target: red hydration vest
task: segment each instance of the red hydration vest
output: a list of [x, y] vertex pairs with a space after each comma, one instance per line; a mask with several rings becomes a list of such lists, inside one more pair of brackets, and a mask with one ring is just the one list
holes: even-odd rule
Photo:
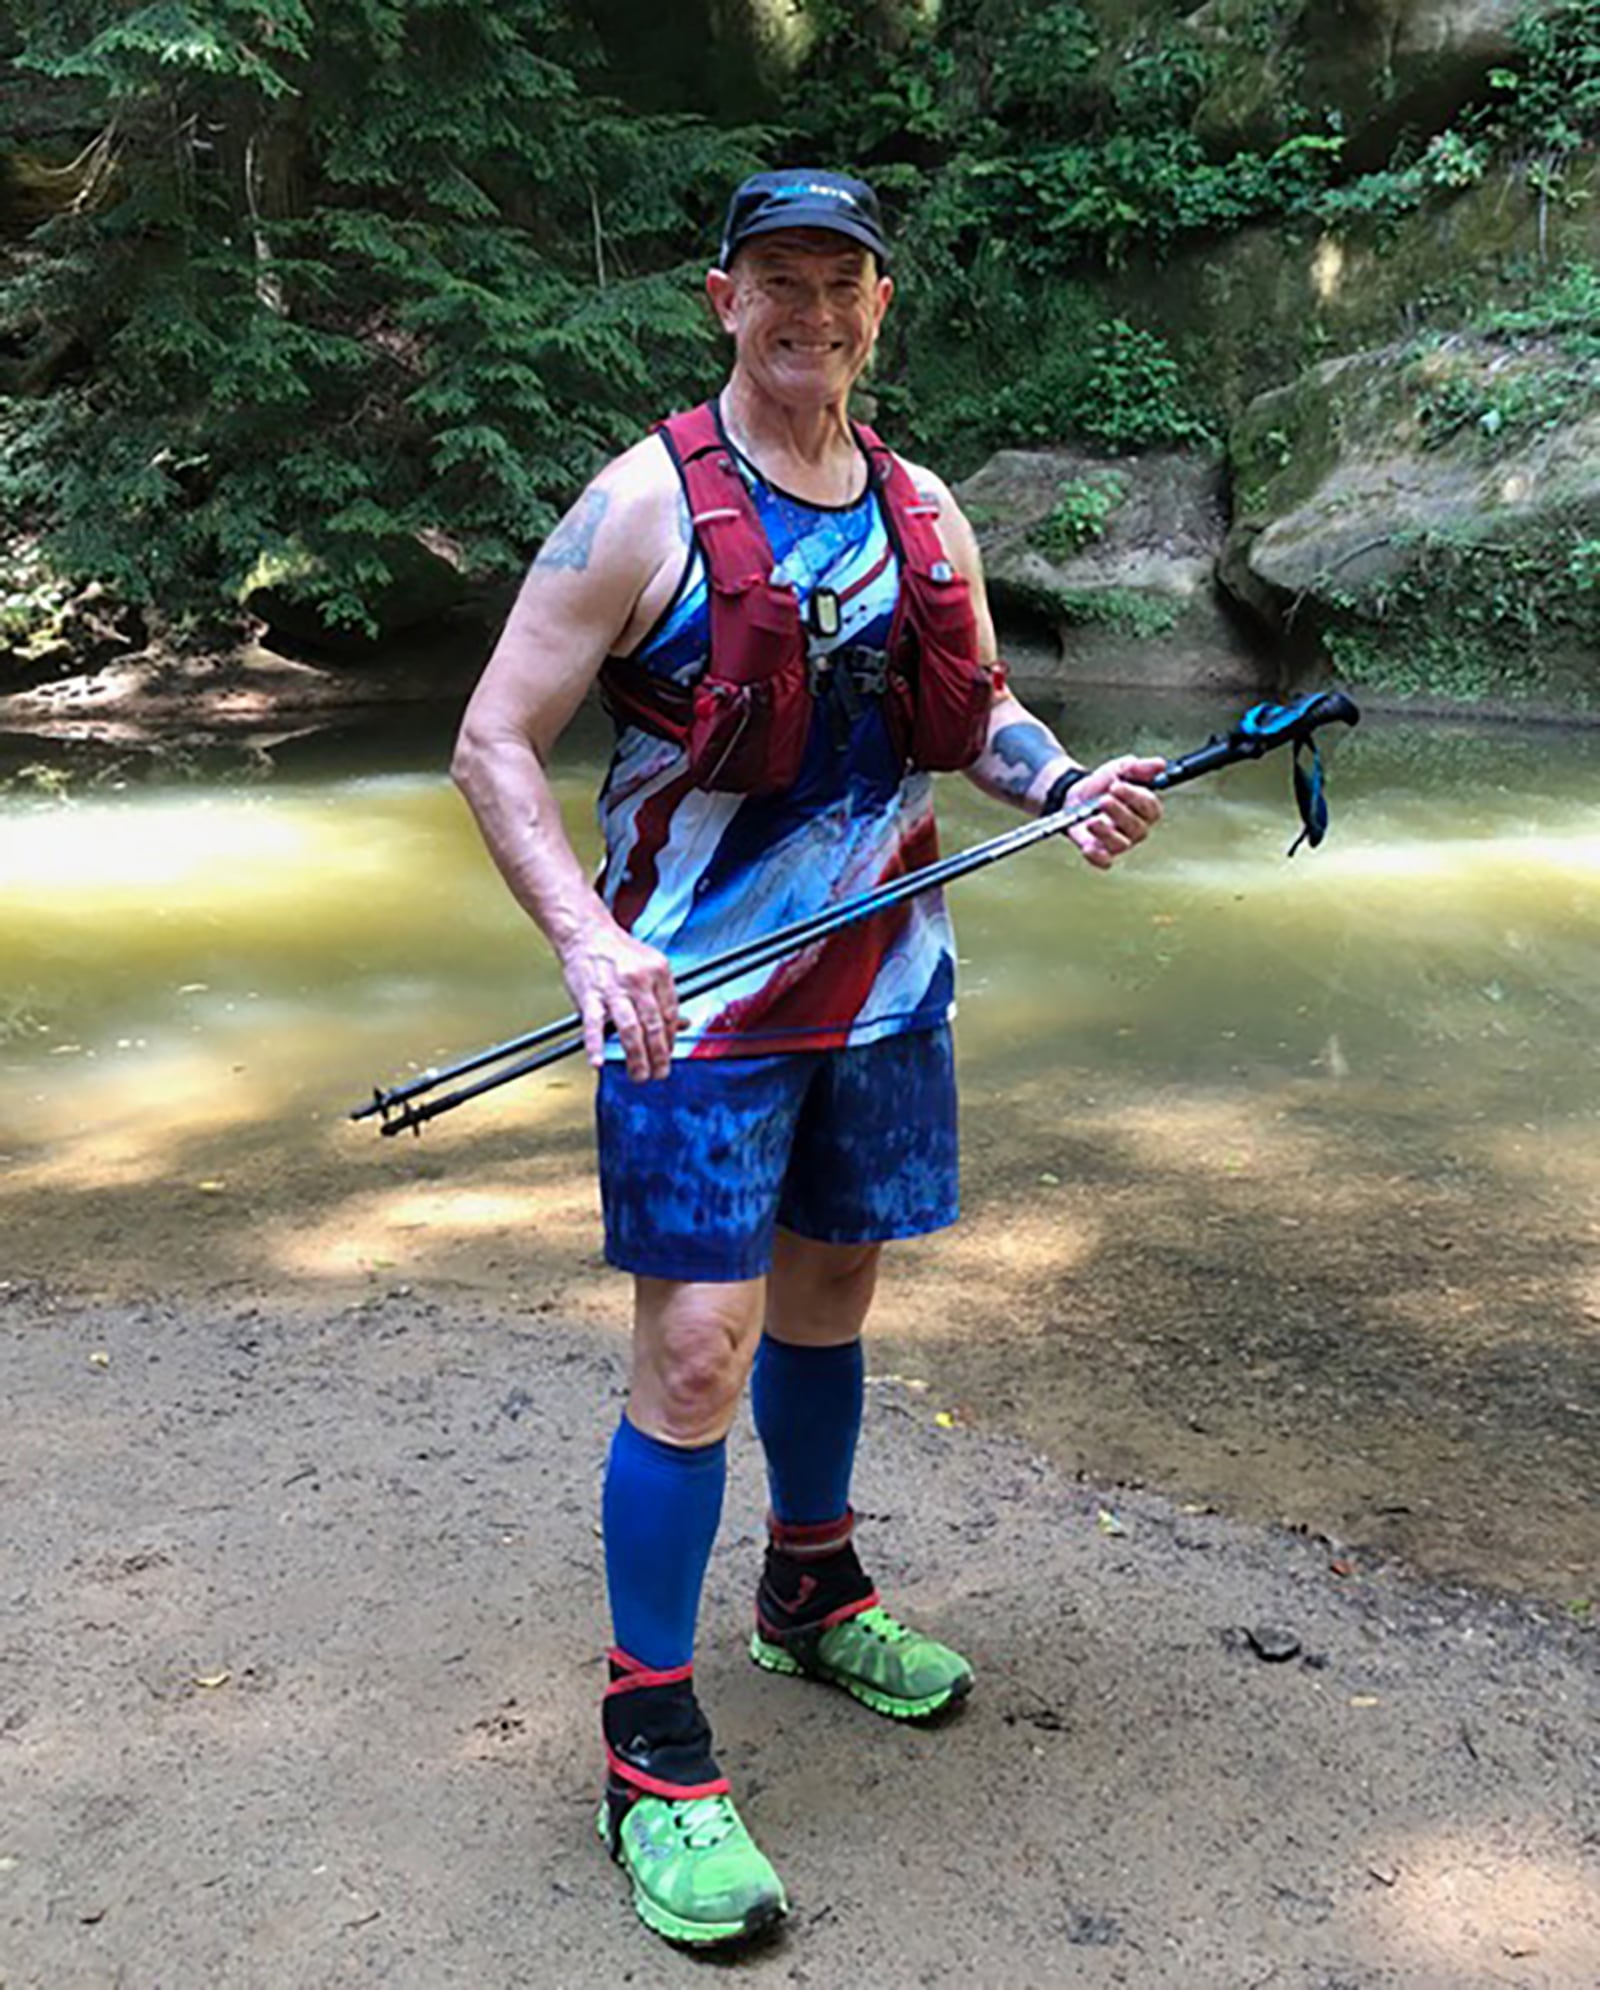
[[[659, 678], [634, 658], [608, 657], [599, 677], [604, 703], [616, 719], [684, 745], [695, 785], [720, 792], [761, 793], [787, 789], [799, 777], [815, 702], [808, 681], [806, 637], [794, 588], [772, 580], [774, 553], [710, 402], [658, 425], [684, 485], [693, 530], [707, 567], [710, 624], [708, 668], [692, 685]], [[950, 563], [934, 523], [939, 507], [919, 493], [904, 465], [864, 423], [852, 426], [865, 455], [900, 565], [900, 594], [888, 641], [884, 705], [891, 740], [909, 765], [934, 772], [967, 768], [981, 753], [1000, 672], [977, 662], [977, 630], [969, 586]]]

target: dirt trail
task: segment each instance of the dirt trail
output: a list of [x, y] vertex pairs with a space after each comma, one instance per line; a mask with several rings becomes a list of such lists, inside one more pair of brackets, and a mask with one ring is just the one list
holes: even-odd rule
[[[543, 1295], [466, 1299], [370, 1283], [362, 1297], [230, 1291], [109, 1305], [13, 1279], [0, 1318], [14, 1422], [2, 1465], [8, 1538], [0, 1753], [6, 1796], [0, 1858], [0, 1982], [9, 1990], [226, 1987], [691, 1984], [704, 1972], [639, 1929], [591, 1834], [601, 1622], [597, 1468], [622, 1384], [621, 1336]], [[1600, 1694], [1593, 1638], [1557, 1612], [1427, 1584], [1303, 1536], [1073, 1479], [1022, 1442], [969, 1421], [877, 1360], [860, 1488], [864, 1540], [885, 1589], [973, 1656], [981, 1687], [961, 1717], [937, 1732], [902, 1731], [819, 1689], [757, 1673], [742, 1656], [762, 1505], [754, 1442], [742, 1431], [705, 1613], [702, 1683], [745, 1811], [787, 1876], [796, 1910], [783, 1936], [729, 1967], [755, 1981], [803, 1984], [932, 1984], [1255, 1986], [1592, 1986], [1600, 1953]], [[1293, 1632], [1300, 1655], [1266, 1664], [1242, 1633], [1265, 1624]]]

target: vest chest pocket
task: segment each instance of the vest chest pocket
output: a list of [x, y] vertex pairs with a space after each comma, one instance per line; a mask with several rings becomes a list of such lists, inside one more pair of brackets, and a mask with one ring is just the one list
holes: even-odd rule
[[689, 771], [697, 787], [719, 792], [766, 793], [790, 788], [799, 776], [810, 726], [812, 701], [802, 669], [743, 684], [708, 676], [695, 687], [693, 712], [686, 741]]
[[910, 764], [929, 771], [956, 771], [970, 766], [983, 751], [994, 694], [991, 673], [974, 659], [975, 631], [969, 584], [959, 577], [941, 581], [908, 570], [903, 574], [901, 610], [891, 648], [895, 661], [889, 672], [887, 711], [891, 738]]
[[694, 690], [694, 708], [686, 743], [691, 774], [697, 785], [714, 791], [764, 793], [791, 786], [800, 772], [813, 708], [806, 672], [806, 648], [796, 596], [791, 588], [754, 578], [739, 587], [711, 587], [711, 666]]

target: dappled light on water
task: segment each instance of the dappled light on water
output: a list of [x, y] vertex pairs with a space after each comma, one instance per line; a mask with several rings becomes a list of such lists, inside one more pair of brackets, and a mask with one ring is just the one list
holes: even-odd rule
[[315, 824], [274, 805], [268, 795], [234, 802], [209, 796], [116, 809], [73, 806], [32, 812], [7, 819], [0, 828], [0, 872], [12, 880], [8, 891], [19, 914], [36, 912], [70, 892], [90, 915], [101, 895], [166, 902], [177, 895], [193, 910], [202, 905], [225, 906], [239, 872], [246, 873], [254, 895], [273, 885], [290, 897], [316, 855]]
[[[1564, 876], [1578, 887], [1591, 890], [1600, 874], [1600, 809], [1579, 813], [1571, 837], [1509, 831], [1494, 836], [1427, 842], [1416, 839], [1321, 853], [1319, 863], [1332, 877], [1358, 879], [1365, 889], [1407, 891], [1418, 879], [1468, 892], [1487, 890], [1496, 897], [1513, 894], [1525, 879], [1554, 884]], [[1585, 834], [1586, 819], [1596, 826]]]
[[[438, 778], [285, 783], [268, 791], [191, 788], [0, 810], [0, 883], [6, 974], [0, 997], [0, 1052], [10, 1136], [106, 1139], [117, 1131], [142, 1152], [210, 1126], [306, 1121], [352, 1103], [376, 1080], [468, 1046], [477, 1029], [497, 1036], [559, 997], [559, 982], [535, 936], [509, 912], [458, 800]], [[518, 1102], [536, 1123], [565, 1096], [559, 1083]]]
[[[1370, 725], [1343, 742], [1331, 778], [1335, 830], [1322, 851], [1287, 862], [1286, 766], [1269, 759], [1170, 798], [1162, 836], [1112, 877], [1092, 876], [1063, 845], [1030, 853], [953, 889], [963, 959], [961, 1037], [970, 1123], [988, 1088], [1014, 1089], [1040, 1112], [1105, 1118], [1134, 1166], [1183, 1165], [1215, 1176], [1253, 1167], [1305, 1177], [1342, 1125], [1396, 1116], [1522, 1179], [1593, 1188], [1600, 1081], [1600, 817], [1591, 798], [1595, 749], [1584, 736], [1432, 735], [1417, 726], [1388, 737]], [[371, 1088], [534, 1025], [567, 1007], [552, 961], [485, 861], [466, 812], [440, 774], [343, 774], [232, 785], [224, 780], [111, 792], [87, 786], [52, 804], [23, 794], [0, 810], [5, 960], [0, 1036], [8, 1194], [103, 1187], [203, 1172], [229, 1140], [327, 1142], [359, 1185], [392, 1178], [397, 1162], [369, 1130], [343, 1129], [342, 1114]], [[484, 1098], [428, 1130], [425, 1151], [453, 1171], [502, 1138], [535, 1156], [552, 1133], [586, 1140], [591, 1077], [577, 1061]], [[559, 772], [570, 824], [592, 858], [590, 803], [599, 762], [591, 735]], [[942, 787], [947, 848], [990, 834], [1003, 819], [960, 781]]]

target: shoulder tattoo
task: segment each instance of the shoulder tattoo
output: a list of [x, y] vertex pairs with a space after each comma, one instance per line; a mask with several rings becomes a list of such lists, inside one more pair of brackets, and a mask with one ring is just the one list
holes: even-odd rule
[[540, 549], [534, 564], [551, 569], [581, 571], [587, 568], [595, 537], [609, 505], [609, 493], [604, 490], [592, 488], [586, 491], [557, 525]]

